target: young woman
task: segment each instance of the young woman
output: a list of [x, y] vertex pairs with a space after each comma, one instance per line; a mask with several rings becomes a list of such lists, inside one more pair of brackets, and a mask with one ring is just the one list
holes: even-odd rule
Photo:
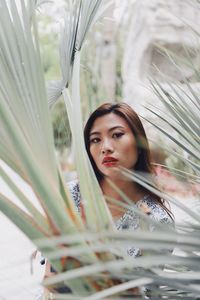
[[[132, 200], [135, 205], [139, 207], [143, 206], [146, 211], [151, 218], [159, 222], [166, 223], [173, 223], [172, 212], [165, 206], [165, 202], [156, 195], [151, 193], [140, 185], [127, 179], [120, 171], [120, 167], [149, 174], [154, 176], [154, 169], [151, 160], [149, 145], [147, 139], [143, 126], [136, 112], [128, 105], [124, 103], [115, 104], [109, 103], [105, 103], [96, 109], [90, 116], [85, 126], [84, 134], [86, 149], [101, 188], [106, 198], [113, 198], [119, 201], [123, 201], [122, 197], [113, 189], [107, 180], [108, 177], [128, 198]], [[139, 216], [137, 219], [131, 211], [120, 212], [122, 211], [112, 205], [111, 212], [112, 216], [116, 221], [117, 229], [129, 228], [136, 229], [139, 225]], [[78, 182], [73, 182], [69, 184], [70, 190], [78, 208], [81, 202], [81, 197], [79, 189]]]
[[[138, 171], [153, 175], [154, 171], [150, 156], [150, 151], [146, 135], [142, 124], [136, 112], [128, 105], [124, 103], [117, 104], [105, 103], [95, 110], [90, 116], [85, 126], [84, 133], [85, 143], [87, 152], [102, 190], [106, 198], [112, 197], [118, 201], [124, 201], [120, 195], [112, 188], [106, 179], [110, 179], [138, 208], [142, 207], [149, 217], [159, 222], [169, 224], [173, 223], [172, 214], [165, 205], [164, 201], [144, 188], [121, 174], [120, 166], [130, 170]], [[128, 229], [135, 230], [140, 226], [139, 217], [131, 210], [121, 211], [117, 207], [110, 206], [110, 210], [118, 230]], [[77, 180], [68, 184], [69, 189], [78, 209], [80, 209], [81, 201], [81, 195]], [[134, 257], [141, 255], [141, 251], [132, 245], [126, 249], [127, 254]], [[47, 271], [46, 275], [49, 276], [49, 270], [50, 266], [47, 266]]]

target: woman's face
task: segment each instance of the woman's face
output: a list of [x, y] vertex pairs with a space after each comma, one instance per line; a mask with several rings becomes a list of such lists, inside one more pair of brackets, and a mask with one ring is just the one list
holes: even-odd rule
[[137, 161], [138, 157], [138, 153], [135, 136], [133, 134], [128, 124], [125, 119], [113, 113], [109, 113], [96, 119], [91, 129], [90, 134], [90, 152], [93, 159], [96, 165], [100, 172], [104, 175], [112, 178], [116, 176], [119, 166], [129, 169], [133, 169]]

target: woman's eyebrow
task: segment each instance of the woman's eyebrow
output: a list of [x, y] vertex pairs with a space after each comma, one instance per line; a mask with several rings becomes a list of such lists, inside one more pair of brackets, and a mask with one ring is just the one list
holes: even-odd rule
[[108, 130], [109, 132], [112, 131], [116, 129], [124, 129], [124, 127], [119, 125], [115, 126], [111, 128]]
[[100, 135], [100, 132], [94, 131], [95, 132], [91, 132], [89, 135], [89, 136], [94, 135]]
[[[116, 126], [109, 128], [108, 132], [110, 132], [116, 129], [120, 129], [118, 128], [123, 129], [125, 128], [122, 126], [116, 125], [118, 126]], [[94, 131], [90, 133], [90, 137], [92, 135], [100, 135], [101, 133], [97, 131]]]

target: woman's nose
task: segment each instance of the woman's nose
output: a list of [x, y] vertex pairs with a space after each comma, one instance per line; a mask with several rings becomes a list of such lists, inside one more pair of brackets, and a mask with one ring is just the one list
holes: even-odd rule
[[113, 153], [114, 150], [112, 144], [109, 140], [105, 140], [102, 145], [102, 153], [104, 154], [109, 153]]

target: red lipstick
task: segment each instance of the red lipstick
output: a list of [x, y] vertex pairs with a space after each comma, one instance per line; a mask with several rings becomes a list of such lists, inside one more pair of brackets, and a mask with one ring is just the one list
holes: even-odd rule
[[114, 166], [118, 160], [110, 156], [106, 156], [106, 158], [105, 156], [102, 162], [103, 165], [108, 166]]

